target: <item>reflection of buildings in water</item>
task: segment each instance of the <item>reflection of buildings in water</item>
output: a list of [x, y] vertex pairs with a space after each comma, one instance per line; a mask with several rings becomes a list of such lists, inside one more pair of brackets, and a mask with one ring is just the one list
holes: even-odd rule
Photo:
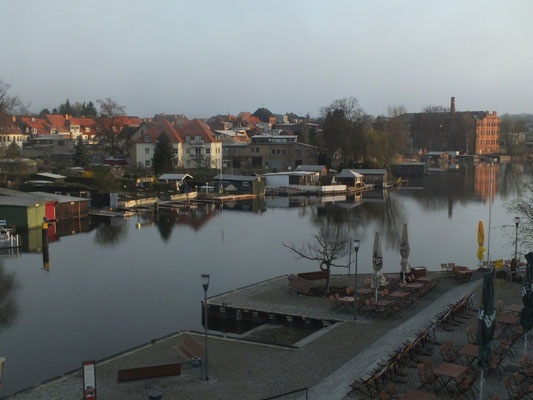
[[[475, 192], [477, 196], [485, 200], [485, 199], [489, 198], [490, 189], [491, 185], [491, 163], [480, 163], [475, 166]], [[498, 173], [499, 169], [499, 164], [495, 163], [493, 166], [492, 191], [492, 200], [497, 192]]]
[[321, 199], [320, 197], [290, 196], [276, 196], [272, 197], [265, 197], [266, 204], [266, 208], [295, 208], [308, 206], [310, 205], [322, 203]]
[[16, 318], [17, 314], [17, 308], [15, 300], [15, 292], [17, 288], [17, 283], [14, 274], [10, 274], [5, 271], [2, 264], [0, 262], [0, 293], [2, 294], [0, 297], [0, 331], [10, 326]]
[[259, 198], [238, 201], [226, 202], [223, 203], [222, 208], [225, 210], [230, 210], [241, 211], [252, 212], [260, 214], [266, 211], [266, 202], [264, 197], [257, 197]]
[[364, 201], [383, 201], [387, 199], [389, 194], [389, 193], [388, 189], [374, 189], [376, 190], [372, 190], [363, 192], [363, 196], [362, 196]]
[[[62, 237], [84, 232], [89, 232], [90, 230], [89, 217], [85, 217], [83, 218], [77, 218], [48, 223], [48, 242], [51, 243], [58, 241]], [[23, 253], [38, 253], [42, 251], [42, 228], [33, 228], [35, 229], [23, 230], [17, 230], [21, 241], [21, 248]]]

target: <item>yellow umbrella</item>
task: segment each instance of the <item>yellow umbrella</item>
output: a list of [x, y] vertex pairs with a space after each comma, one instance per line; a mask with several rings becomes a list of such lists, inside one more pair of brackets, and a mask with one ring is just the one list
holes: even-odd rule
[[478, 246], [477, 256], [481, 264], [484, 258], [485, 248], [483, 245], [484, 243], [484, 238], [485, 236], [484, 231], [484, 227], [482, 221], [479, 221], [478, 228]]

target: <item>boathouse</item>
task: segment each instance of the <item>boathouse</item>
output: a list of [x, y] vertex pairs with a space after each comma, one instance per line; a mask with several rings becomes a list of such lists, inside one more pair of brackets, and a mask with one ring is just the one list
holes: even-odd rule
[[45, 207], [46, 201], [35, 196], [0, 196], [0, 215], [2, 215], [2, 219], [5, 219], [8, 225], [13, 225], [17, 228], [22, 229], [29, 229], [41, 227], [45, 217]]
[[276, 188], [296, 186], [319, 186], [319, 172], [305, 171], [289, 171], [287, 172], [283, 172], [271, 173], [263, 174], [266, 180], [266, 185], [271, 188]]
[[218, 174], [213, 178], [214, 188], [215, 192], [219, 192], [221, 185], [223, 193], [238, 194], [247, 194], [259, 196], [264, 196], [265, 192], [266, 183], [265, 179], [259, 176], [251, 175], [253, 176]]
[[352, 171], [354, 171], [362, 175], [363, 175], [365, 184], [373, 184], [377, 186], [381, 186], [383, 187], [387, 186], [388, 182], [388, 174], [386, 169], [356, 169]]
[[90, 200], [91, 199], [78, 197], [55, 194], [44, 192], [30, 192], [30, 194], [39, 198], [47, 202], [55, 202], [55, 220], [66, 220], [74, 218], [78, 218], [87, 217]]
[[298, 165], [295, 170], [296, 171], [319, 172], [320, 176], [327, 176], [328, 174], [328, 170], [326, 166], [324, 165]]
[[334, 177], [337, 184], [343, 184], [347, 186], [358, 188], [357, 187], [364, 187], [364, 176], [354, 170], [350, 169], [344, 169]]
[[174, 184], [176, 191], [180, 192], [181, 191], [186, 191], [185, 189], [189, 186], [188, 182], [194, 178], [191, 175], [186, 173], [178, 174], [167, 173], [159, 176], [158, 181], [167, 183]]
[[403, 178], [406, 177], [422, 177], [427, 171], [427, 164], [420, 162], [411, 162], [409, 163], [402, 163], [392, 164], [391, 171], [394, 176]]

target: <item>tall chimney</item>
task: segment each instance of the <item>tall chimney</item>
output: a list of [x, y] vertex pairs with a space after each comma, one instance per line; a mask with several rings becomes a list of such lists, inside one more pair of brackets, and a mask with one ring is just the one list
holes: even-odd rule
[[451, 104], [450, 111], [452, 115], [455, 115], [455, 97], [451, 97]]

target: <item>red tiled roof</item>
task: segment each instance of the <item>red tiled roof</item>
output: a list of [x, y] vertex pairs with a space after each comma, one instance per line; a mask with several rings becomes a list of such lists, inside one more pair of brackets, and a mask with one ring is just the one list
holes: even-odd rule
[[92, 127], [96, 125], [96, 120], [92, 118], [84, 117], [77, 118], [71, 117], [70, 116], [69, 121], [70, 125], [77, 125], [87, 127]]
[[217, 142], [214, 136], [214, 134], [206, 123], [198, 119], [194, 119], [180, 127], [179, 132], [182, 137], [189, 136], [193, 137], [196, 136], [201, 136], [204, 142]]
[[10, 116], [6, 115], [0, 115], [0, 134], [10, 135], [17, 134], [23, 134], [23, 133], [13, 122]]
[[48, 134], [50, 129], [50, 126], [44, 119], [31, 117], [20, 117], [20, 122], [21, 120], [22, 124], [37, 130], [37, 134]]
[[[179, 143], [184, 142], [174, 127], [165, 119], [161, 119], [155, 123], [142, 135], [134, 143], [155, 143], [159, 137], [162, 133], [166, 133], [169, 138], [171, 143]], [[150, 137], [149, 142], [146, 141], [145, 137]]]
[[55, 127], [65, 127], [65, 124], [66, 120], [64, 115], [48, 114], [47, 113], [46, 118], [51, 126], [52, 125]]

